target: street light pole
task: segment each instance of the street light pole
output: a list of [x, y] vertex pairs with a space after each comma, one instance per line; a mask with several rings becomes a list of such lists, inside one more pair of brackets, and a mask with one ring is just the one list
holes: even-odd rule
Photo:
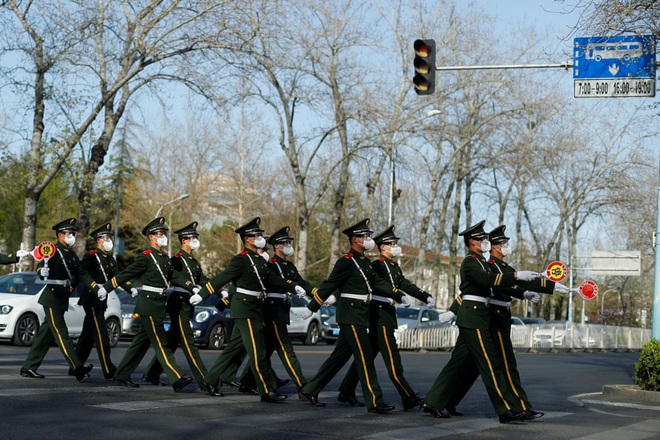
[[155, 218], [159, 217], [165, 206], [180, 201], [189, 197], [190, 195], [186, 193], [182, 194], [174, 199], [173, 199], [162, 204], [156, 213], [154, 217]]

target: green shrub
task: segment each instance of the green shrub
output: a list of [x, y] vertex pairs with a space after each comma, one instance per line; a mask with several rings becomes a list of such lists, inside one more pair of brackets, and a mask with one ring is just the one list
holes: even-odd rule
[[635, 369], [636, 373], [633, 377], [633, 379], [638, 386], [643, 390], [650, 391], [660, 391], [660, 341], [653, 339], [643, 346], [640, 356], [639, 361], [635, 363]]

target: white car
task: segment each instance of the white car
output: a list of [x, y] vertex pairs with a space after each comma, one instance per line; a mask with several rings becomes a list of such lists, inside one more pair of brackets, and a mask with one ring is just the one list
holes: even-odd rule
[[291, 339], [300, 339], [306, 345], [316, 345], [321, 336], [321, 326], [322, 320], [320, 311], [315, 312], [309, 319], [304, 320], [300, 317], [305, 308], [306, 309], [309, 302], [308, 298], [301, 298], [296, 295], [291, 295], [290, 323], [288, 327], [288, 331]]
[[[15, 345], [30, 346], [45, 318], [43, 306], [38, 303], [38, 298], [45, 286], [45, 282], [38, 277], [36, 272], [19, 272], [0, 277], [0, 340], [11, 340]], [[121, 305], [118, 297], [113, 291], [108, 296], [108, 307], [105, 314], [110, 345], [115, 347], [121, 334]], [[64, 314], [71, 339], [77, 338], [81, 333], [85, 315], [84, 308], [77, 304], [79, 298], [78, 291], [74, 291], [69, 300], [69, 310]]]

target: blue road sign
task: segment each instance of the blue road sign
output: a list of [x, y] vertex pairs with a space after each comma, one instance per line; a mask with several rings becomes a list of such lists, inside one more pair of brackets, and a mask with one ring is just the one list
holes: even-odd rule
[[574, 66], [573, 71], [575, 79], [608, 79], [641, 78], [655, 78], [656, 72], [656, 40], [654, 35], [640, 36], [591, 37], [574, 39]]

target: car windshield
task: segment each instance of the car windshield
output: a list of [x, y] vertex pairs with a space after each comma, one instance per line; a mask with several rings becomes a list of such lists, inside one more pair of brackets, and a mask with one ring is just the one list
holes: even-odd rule
[[132, 297], [131, 293], [120, 289], [114, 290], [119, 298], [119, 299], [122, 304], [136, 304], [138, 298], [136, 297]]
[[43, 280], [39, 279], [35, 272], [21, 272], [10, 274], [0, 278], [0, 293], [22, 294], [29, 295], [35, 295], [42, 289], [45, 283]]
[[415, 320], [418, 319], [419, 314], [420, 310], [419, 309], [405, 308], [397, 308], [396, 310], [397, 318], [407, 319], [411, 319]]

